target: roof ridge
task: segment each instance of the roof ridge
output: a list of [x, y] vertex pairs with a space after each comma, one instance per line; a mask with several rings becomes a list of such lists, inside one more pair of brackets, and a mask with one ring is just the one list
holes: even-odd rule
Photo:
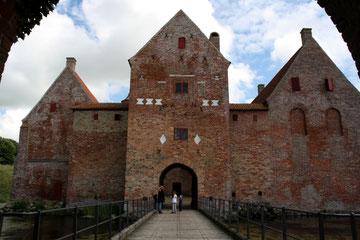
[[72, 71], [72, 72], [76, 79], [80, 84], [85, 92], [92, 101], [98, 103], [98, 101], [91, 91], [89, 89], [87, 86], [78, 74], [74, 71]]
[[274, 90], [280, 81], [284, 76], [285, 75], [297, 56], [300, 51], [303, 47], [300, 47], [295, 53], [286, 63], [277, 73], [273, 78], [266, 86], [258, 95], [252, 102], [253, 103], [265, 103], [267, 99], [271, 94]]

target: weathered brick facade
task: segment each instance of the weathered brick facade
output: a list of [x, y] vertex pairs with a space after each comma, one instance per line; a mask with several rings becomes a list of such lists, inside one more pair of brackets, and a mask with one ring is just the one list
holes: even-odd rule
[[[360, 209], [360, 182], [356, 175], [360, 170], [360, 113], [359, 109], [360, 95], [311, 36], [311, 29], [301, 30], [303, 45], [273, 79], [250, 104], [229, 104], [227, 71], [229, 63], [220, 52], [220, 39], [218, 33], [212, 33], [209, 40], [181, 10], [129, 61], [131, 69], [130, 92], [129, 97], [121, 103], [98, 103], [74, 71], [74, 60], [70, 59], [66, 68], [38, 104], [24, 120], [20, 135], [20, 146], [15, 172], [13, 194], [14, 198], [46, 198], [71, 202], [131, 198], [153, 195], [159, 184], [165, 184], [167, 194], [174, 189], [192, 197], [195, 208], [197, 196], [209, 196], [253, 201], [262, 200], [277, 205], [306, 209]], [[51, 103], [56, 103], [55, 110]]]

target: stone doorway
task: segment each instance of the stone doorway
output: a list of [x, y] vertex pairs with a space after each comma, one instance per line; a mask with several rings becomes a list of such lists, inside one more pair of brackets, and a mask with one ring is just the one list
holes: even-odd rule
[[166, 202], [169, 203], [172, 192], [176, 192], [178, 195], [181, 194], [184, 196], [184, 208], [188, 207], [193, 209], [197, 209], [198, 193], [198, 186], [197, 177], [194, 171], [189, 167], [182, 164], [177, 163], [170, 165], [162, 171], [159, 181], [160, 185], [163, 185], [164, 187]]

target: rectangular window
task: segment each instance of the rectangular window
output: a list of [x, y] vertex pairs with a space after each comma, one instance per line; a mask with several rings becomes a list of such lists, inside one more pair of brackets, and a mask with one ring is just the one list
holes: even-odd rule
[[233, 114], [232, 117], [233, 121], [238, 121], [238, 115], [237, 114]]
[[114, 117], [115, 122], [116, 121], [120, 121], [121, 119], [121, 115], [119, 114], [115, 114]]
[[334, 86], [333, 79], [325, 79], [326, 90], [329, 91], [334, 91]]
[[56, 112], [57, 108], [57, 107], [56, 103], [51, 103], [50, 106], [50, 112]]
[[187, 140], [188, 138], [188, 129], [186, 128], [174, 128], [174, 140]]
[[175, 83], [175, 93], [180, 94], [187, 94], [188, 92], [188, 83], [186, 82], [179, 82]]
[[292, 79], [291, 77], [291, 82], [292, 90], [293, 92], [298, 91], [300, 91], [300, 85], [299, 78], [297, 77], [293, 77]]
[[185, 37], [180, 37], [178, 40], [178, 48], [180, 49], [184, 49], [185, 47]]
[[93, 119], [96, 120], [98, 120], [98, 113], [94, 113], [93, 115]]

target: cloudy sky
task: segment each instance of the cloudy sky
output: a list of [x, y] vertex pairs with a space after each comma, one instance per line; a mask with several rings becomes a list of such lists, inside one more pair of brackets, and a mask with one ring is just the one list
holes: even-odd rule
[[135, 54], [178, 10], [183, 9], [208, 37], [213, 30], [221, 34], [221, 51], [232, 63], [229, 69], [230, 102], [249, 102], [256, 96], [258, 83], [268, 83], [282, 66], [301, 45], [300, 30], [304, 27], [313, 28], [313, 35], [328, 54], [353, 84], [360, 90], [360, 84], [354, 62], [344, 42], [330, 19], [314, 0], [196, 0], [60, 0], [56, 10], [41, 22], [25, 40], [20, 40], [12, 47], [0, 85], [0, 136], [12, 138], [17, 140], [21, 121], [42, 96], [64, 67], [66, 56], [74, 56], [77, 60], [77, 71], [100, 102], [112, 102], [122, 100], [128, 94], [130, 69], [127, 60]]

